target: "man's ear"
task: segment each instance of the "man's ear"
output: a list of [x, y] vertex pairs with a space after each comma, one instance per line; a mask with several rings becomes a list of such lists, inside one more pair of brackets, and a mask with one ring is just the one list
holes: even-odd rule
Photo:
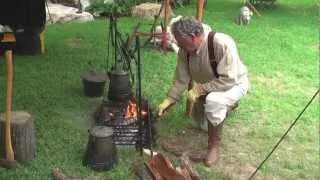
[[194, 42], [197, 40], [198, 36], [197, 36], [193, 33], [189, 34], [188, 34], [191, 38], [193, 43]]
[[203, 36], [202, 35], [198, 36], [194, 35], [192, 38], [192, 41], [195, 42], [199, 43], [202, 42], [203, 38]]
[[197, 36], [193, 33], [189, 33], [188, 35], [192, 37], [196, 37]]

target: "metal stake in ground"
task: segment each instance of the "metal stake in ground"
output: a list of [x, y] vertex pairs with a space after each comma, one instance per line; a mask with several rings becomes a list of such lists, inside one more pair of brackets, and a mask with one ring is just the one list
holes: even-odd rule
[[248, 179], [249, 180], [250, 180], [254, 177], [257, 172], [262, 166], [266, 161], [272, 154], [280, 144], [285, 137], [292, 128], [296, 123], [302, 115], [312, 102], [319, 93], [320, 89], [318, 89], [315, 93], [311, 99], [300, 113], [293, 123], [290, 126], [284, 134], [272, 149], [271, 151], [266, 157], [259, 165], [256, 169], [250, 176]]

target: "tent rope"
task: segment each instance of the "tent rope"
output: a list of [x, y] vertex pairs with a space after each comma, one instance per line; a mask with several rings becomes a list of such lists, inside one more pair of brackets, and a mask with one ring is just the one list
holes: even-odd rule
[[250, 176], [248, 179], [249, 180], [250, 180], [254, 177], [257, 172], [262, 166], [266, 161], [269, 158], [279, 145], [286, 136], [288, 133], [300, 118], [302, 115], [312, 102], [319, 93], [320, 89], [318, 89], [314, 94], [312, 98], [311, 99], [300, 113], [293, 123], [290, 126], [284, 134], [279, 140], [268, 155], [266, 157], [259, 165], [256, 169]]

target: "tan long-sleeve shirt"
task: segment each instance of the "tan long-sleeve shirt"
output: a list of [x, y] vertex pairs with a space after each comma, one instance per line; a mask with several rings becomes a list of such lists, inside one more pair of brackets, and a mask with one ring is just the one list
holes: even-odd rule
[[[175, 102], [179, 98], [182, 93], [187, 87], [190, 80], [194, 81], [201, 84], [206, 93], [214, 91], [224, 91], [228, 90], [232, 87], [241, 83], [248, 80], [247, 77], [247, 69], [245, 65], [241, 62], [237, 48], [235, 42], [229, 35], [222, 33], [216, 33], [213, 39], [213, 45], [215, 57], [214, 61], [217, 62], [217, 72], [219, 75], [218, 79], [215, 77], [210, 63], [208, 49], [208, 44], [207, 40], [204, 43], [197, 54], [189, 56], [189, 63], [187, 57], [187, 53], [182, 49], [179, 50], [177, 63], [173, 85], [169, 90], [168, 97], [172, 98]], [[205, 38], [207, 38], [207, 34]]]

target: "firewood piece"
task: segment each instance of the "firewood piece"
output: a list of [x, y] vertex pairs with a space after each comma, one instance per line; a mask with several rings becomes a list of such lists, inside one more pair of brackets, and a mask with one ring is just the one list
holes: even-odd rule
[[81, 177], [79, 176], [67, 176], [58, 168], [54, 168], [52, 171], [52, 172], [54, 179], [55, 180], [102, 180], [102, 178], [98, 176]]
[[203, 179], [199, 174], [192, 166], [192, 164], [186, 153], [184, 153], [181, 158], [182, 162], [182, 163], [181, 167], [186, 169], [191, 177], [192, 180], [201, 180]]
[[[12, 113], [11, 129], [12, 137], [12, 141], [15, 158], [17, 160], [30, 160], [34, 159], [36, 150], [35, 130], [33, 121], [34, 121], [32, 116], [27, 112], [21, 111], [17, 111]], [[5, 114], [0, 113], [0, 151], [3, 151], [4, 144], [2, 135], [4, 134], [5, 118]]]
[[156, 169], [153, 165], [149, 163], [145, 163], [145, 165], [150, 173], [152, 174], [154, 180], [165, 180], [165, 179]]
[[180, 173], [176, 170], [173, 167], [171, 163], [168, 158], [162, 155], [163, 154], [158, 154], [151, 159], [150, 165], [155, 169], [167, 180], [189, 180], [187, 175], [186, 177], [185, 174]]
[[143, 153], [146, 155], [152, 157], [150, 156], [154, 156], [158, 154], [157, 152], [153, 151], [152, 151], [149, 149], [143, 148]]
[[192, 180], [191, 176], [187, 169], [186, 168], [178, 167], [176, 168], [177, 172], [181, 173], [179, 174], [183, 174], [182, 175], [185, 179], [186, 180]]
[[9, 43], [16, 42], [16, 39], [14, 33], [4, 33], [0, 40], [1, 43]]

